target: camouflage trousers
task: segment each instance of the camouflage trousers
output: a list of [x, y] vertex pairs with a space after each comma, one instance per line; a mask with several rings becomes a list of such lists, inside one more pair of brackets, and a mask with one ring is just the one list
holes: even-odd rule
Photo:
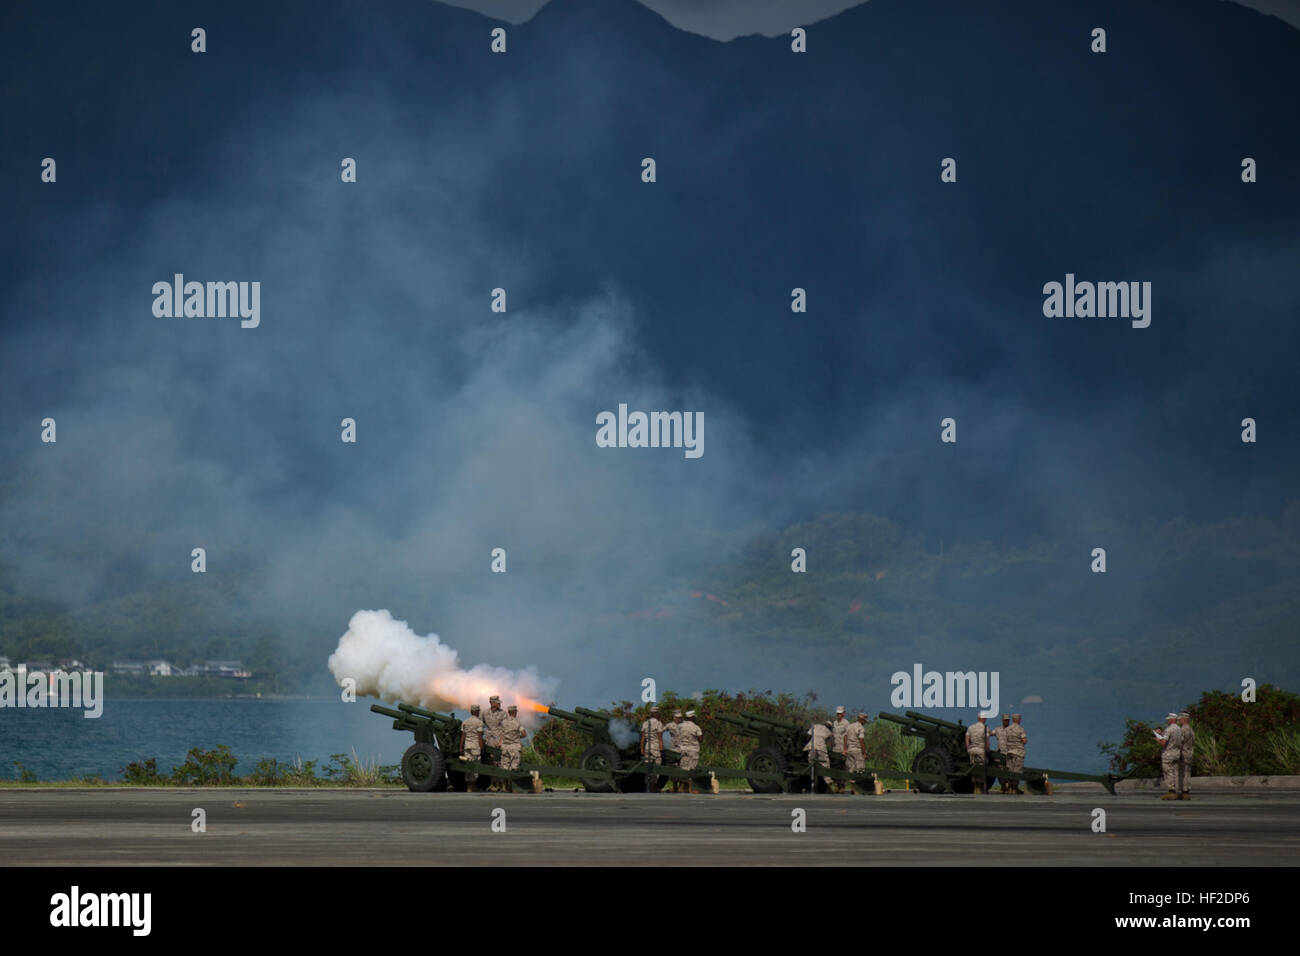
[[[824, 767], [829, 768], [830, 764], [830, 758], [826, 748], [815, 748], [813, 751], [813, 762]], [[832, 786], [834, 782], [832, 778], [823, 776], [822, 780], [827, 787]]]
[[1022, 753], [1006, 753], [1006, 770], [1013, 772], [1022, 772], [1024, 768], [1025, 755]]
[[851, 772], [861, 772], [865, 767], [865, 756], [859, 751], [850, 751], [845, 756], [845, 769]]
[[1190, 782], [1192, 775], [1192, 758], [1189, 756], [1182, 756], [1179, 761], [1178, 768], [1179, 788], [1181, 792], [1190, 792]]
[[693, 770], [698, 767], [700, 754], [698, 750], [682, 750], [679, 766], [682, 770]]
[[1166, 789], [1173, 792], [1178, 790], [1180, 771], [1180, 759], [1178, 753], [1162, 753], [1161, 762], [1163, 781]]
[[519, 769], [521, 760], [522, 748], [520, 745], [507, 745], [502, 748], [501, 755], [501, 768], [509, 770], [515, 770]]
[[[464, 752], [459, 756], [463, 760], [478, 763], [482, 760], [481, 750], [477, 747], [466, 747]], [[465, 772], [465, 781], [467, 787], [476, 785], [479, 774], [471, 772]]]
[[973, 782], [980, 787], [984, 787], [986, 782], [986, 753], [982, 750], [968, 750], [968, 756], [972, 764], [971, 777]]

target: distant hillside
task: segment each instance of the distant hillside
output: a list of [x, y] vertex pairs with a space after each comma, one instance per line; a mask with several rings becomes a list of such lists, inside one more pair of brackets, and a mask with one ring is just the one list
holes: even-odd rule
[[[821, 666], [841, 681], [858, 681], [879, 689], [890, 673], [918, 662], [940, 669], [999, 670], [1005, 693], [1114, 702], [1247, 676], [1282, 684], [1300, 682], [1294, 651], [1294, 625], [1300, 614], [1300, 500], [1275, 521], [1251, 517], [1198, 526], [1181, 520], [1162, 525], [1097, 527], [1084, 541], [1043, 543], [1005, 550], [998, 542], [944, 544], [941, 554], [886, 519], [864, 514], [827, 515], [757, 538], [736, 558], [690, 578], [640, 608], [590, 613], [583, 622], [589, 643], [616, 632], [621, 641], [674, 655], [687, 675], [709, 648], [723, 648], [734, 662], [735, 687], [752, 679], [779, 690], [803, 692], [806, 675]], [[194, 576], [65, 607], [28, 598], [15, 589], [14, 567], [0, 565], [0, 652], [14, 660], [78, 657], [98, 667], [118, 658], [160, 657], [182, 663], [217, 657], [240, 657], [263, 677], [277, 675], [276, 689], [295, 690], [322, 680], [324, 660], [337, 636], [330, 630], [311, 632], [304, 622], [269, 611], [251, 568], [211, 584]], [[1092, 546], [1105, 546], [1109, 570], [1099, 575], [1090, 571]], [[805, 548], [808, 572], [792, 573], [790, 551]]]
[[[1246, 675], [1287, 685], [1300, 679], [1294, 644], [1294, 623], [1300, 619], [1300, 502], [1293, 501], [1278, 521], [1250, 517], [1197, 526], [1181, 519], [1163, 525], [1099, 526], [1081, 539], [1003, 548], [1000, 542], [946, 543], [941, 554], [886, 519], [868, 515], [826, 515], [754, 541], [743, 557], [712, 570], [659, 606], [638, 610], [625, 624], [645, 633], [672, 632], [659, 650], [696, 658], [714, 646], [745, 650], [741, 668], [761, 661], [771, 686], [803, 690], [781, 682], [821, 667], [827, 680], [881, 689], [890, 674], [920, 661], [928, 668], [996, 670], [1002, 674], [1003, 702], [1032, 694], [1078, 703], [1114, 704], [1222, 685], [1229, 688]], [[790, 552], [798, 546], [807, 550], [808, 572], [792, 574]], [[1107, 572], [1090, 571], [1092, 547], [1106, 548]]]

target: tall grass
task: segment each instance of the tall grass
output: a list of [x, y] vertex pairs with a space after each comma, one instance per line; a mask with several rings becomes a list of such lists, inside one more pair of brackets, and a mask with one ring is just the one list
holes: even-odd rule
[[1272, 758], [1285, 774], [1300, 774], [1300, 731], [1292, 730], [1280, 730], [1269, 733], [1267, 737], [1267, 744]]

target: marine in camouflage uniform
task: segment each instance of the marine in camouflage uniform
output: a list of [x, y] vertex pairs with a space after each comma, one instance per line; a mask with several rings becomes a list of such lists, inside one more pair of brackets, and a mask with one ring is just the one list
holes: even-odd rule
[[[664, 725], [665, 732], [669, 734], [671, 749], [680, 753], [679, 739], [679, 729], [683, 715], [681, 710], [675, 710], [672, 715], [672, 719]], [[679, 792], [681, 788], [681, 781], [673, 778], [672, 785], [672, 792]]]
[[[659, 718], [659, 706], [652, 706], [647, 720], [642, 723], [640, 735], [640, 750], [642, 758], [653, 764], [662, 763], [663, 737], [666, 728]], [[647, 773], [647, 789], [651, 791], [657, 791], [656, 782], [657, 774]]]
[[1167, 716], [1168, 723], [1163, 732], [1161, 759], [1162, 775], [1167, 792], [1159, 799], [1166, 800], [1178, 800], [1178, 786], [1179, 766], [1181, 759], [1181, 743], [1182, 737], [1181, 728], [1177, 723], [1177, 715], [1172, 713]]
[[[1006, 766], [1009, 771], [1020, 773], [1024, 770], [1027, 741], [1027, 734], [1021, 723], [1022, 715], [1013, 713], [1011, 725], [1003, 729], [1000, 745], [1000, 749], [1005, 747]], [[1021, 779], [1010, 780], [1011, 792], [1022, 795]]]
[[650, 709], [650, 716], [641, 724], [641, 755], [645, 757], [650, 756], [655, 763], [662, 762], [663, 738], [666, 728], [659, 718], [659, 709], [656, 705]]
[[1195, 735], [1190, 723], [1190, 714], [1182, 711], [1179, 715], [1179, 724], [1181, 736], [1180, 743], [1179, 777], [1180, 789], [1179, 799], [1190, 800], [1190, 781], [1192, 774]]
[[[989, 729], [988, 734], [991, 741], [997, 744], [996, 751], [1005, 757], [1006, 752], [1005, 733], [1010, 723], [1010, 716], [1002, 713], [1001, 718], [1002, 722], [1000, 726]], [[996, 778], [999, 785], [1000, 792], [1004, 794], [1010, 792], [1009, 783], [1006, 779]]]
[[977, 722], [968, 727], [965, 738], [968, 757], [971, 763], [971, 773], [975, 794], [981, 794], [985, 793], [986, 773], [986, 754], [988, 730], [984, 722], [985, 718], [983, 714], [979, 714]]
[[675, 710], [672, 715], [673, 719], [664, 725], [664, 729], [671, 736], [673, 750], [680, 750], [676, 745], [681, 721], [684, 713], [680, 710]]
[[[678, 730], [674, 736], [674, 747], [681, 755], [679, 767], [684, 770], [695, 770], [699, 764], [702, 730], [694, 721], [695, 711], [688, 709], [684, 719], [678, 725]], [[692, 781], [686, 780], [685, 785], [686, 792], [694, 792]], [[675, 789], [681, 783], [675, 780]]]
[[[831, 748], [832, 752], [844, 756], [846, 752], [845, 747], [845, 736], [848, 730], [849, 724], [845, 717], [845, 710], [844, 706], [837, 706], [835, 713], [835, 719], [831, 727], [832, 733]], [[834, 784], [834, 792], [844, 792], [844, 781], [836, 780]]]
[[[527, 732], [517, 718], [517, 705], [509, 705], [508, 714], [501, 724], [502, 744], [502, 758], [501, 765], [503, 769], [512, 770], [518, 770], [520, 766], [522, 750], [522, 738], [527, 737]], [[509, 792], [513, 792], [513, 783], [509, 780], [505, 780], [505, 789]]]
[[862, 772], [865, 767], [865, 730], [866, 714], [859, 713], [856, 720], [848, 722], [844, 735], [845, 770], [856, 773]]
[[[480, 762], [482, 758], [482, 750], [484, 735], [484, 724], [479, 715], [480, 711], [479, 705], [475, 704], [470, 707], [470, 715], [461, 725], [461, 748], [460, 759], [472, 762]], [[477, 773], [466, 772], [465, 779], [467, 792], [477, 792]]]
[[[489, 698], [490, 709], [481, 716], [485, 725], [484, 742], [484, 747], [502, 747], [502, 737], [501, 726], [506, 717], [506, 713], [501, 709], [499, 696], [494, 695]], [[493, 777], [493, 783], [488, 787], [489, 792], [498, 792], [503, 789], [499, 781]], [[492, 763], [485, 755], [484, 763]]]
[[[830, 762], [827, 743], [832, 734], [831, 729], [828, 722], [814, 724], [808, 732], [810, 739], [804, 746], [803, 750], [810, 753], [811, 762], [829, 768]], [[822, 777], [823, 783], [829, 788], [834, 784], [831, 777]]]

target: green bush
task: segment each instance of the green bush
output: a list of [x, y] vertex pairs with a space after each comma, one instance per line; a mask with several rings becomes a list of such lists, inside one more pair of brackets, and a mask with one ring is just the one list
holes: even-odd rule
[[[1262, 775], [1296, 773], [1296, 760], [1289, 743], [1300, 731], [1300, 695], [1266, 684], [1258, 686], [1255, 702], [1244, 702], [1238, 694], [1215, 691], [1205, 692], [1199, 702], [1186, 708], [1196, 737], [1194, 756], [1194, 772], [1209, 775]], [[1112, 771], [1143, 777], [1157, 777], [1160, 773], [1160, 747], [1152, 733], [1155, 725], [1129, 718], [1122, 742], [1100, 744], [1101, 753], [1108, 755]]]
[[141, 762], [132, 762], [122, 769], [124, 783], [139, 786], [159, 786], [168, 782], [158, 774], [156, 758], [149, 758]]
[[193, 748], [188, 751], [186, 762], [172, 769], [172, 779], [175, 784], [183, 786], [203, 786], [230, 785], [237, 782], [233, 772], [237, 762], [228, 745], [221, 744], [215, 750], [203, 751], [198, 748]]
[[1279, 730], [1270, 733], [1268, 739], [1270, 749], [1275, 765], [1279, 767], [1282, 774], [1300, 774], [1300, 731], [1294, 730]]

